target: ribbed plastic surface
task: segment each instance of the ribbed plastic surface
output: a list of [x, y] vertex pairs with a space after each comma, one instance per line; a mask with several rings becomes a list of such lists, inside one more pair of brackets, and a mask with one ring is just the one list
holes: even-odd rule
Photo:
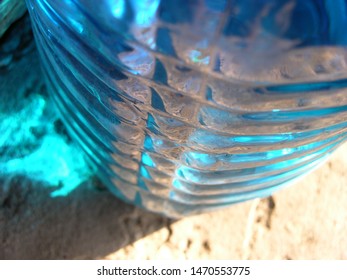
[[292, 1], [268, 0], [223, 1], [201, 0], [92, 1], [82, 0], [71, 1], [27, 0], [36, 39], [52, 95], [70, 133], [80, 144], [98, 168], [101, 177], [116, 196], [153, 211], [174, 217], [196, 213], [271, 194], [275, 189], [311, 169], [346, 138], [347, 104], [347, 53], [345, 47], [347, 40], [345, 28], [347, 22], [346, 1]]

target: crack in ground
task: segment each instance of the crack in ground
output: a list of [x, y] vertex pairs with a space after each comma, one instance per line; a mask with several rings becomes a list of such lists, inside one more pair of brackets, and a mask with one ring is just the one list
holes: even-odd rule
[[169, 220], [168, 218], [165, 222], [165, 227], [168, 231], [168, 235], [165, 241], [163, 242], [165, 243], [169, 243], [171, 238], [173, 234], [173, 230], [171, 222], [170, 218]]
[[257, 241], [257, 233], [260, 227], [262, 227], [269, 231], [272, 226], [272, 221], [276, 206], [275, 200], [273, 196], [270, 196], [261, 200], [259, 199], [255, 200], [252, 205], [249, 212], [245, 231], [245, 235], [243, 243], [243, 255], [242, 259], [250, 259], [252, 250]]
[[274, 200], [273, 196], [271, 196], [266, 199], [267, 205], [266, 218], [266, 222], [265, 224], [268, 229], [271, 229], [272, 219], [276, 206], [275, 200]]

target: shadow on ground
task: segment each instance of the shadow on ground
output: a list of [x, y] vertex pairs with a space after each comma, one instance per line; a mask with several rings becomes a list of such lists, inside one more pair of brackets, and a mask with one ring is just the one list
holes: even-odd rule
[[39, 184], [30, 182], [23, 178], [17, 177], [7, 188], [0, 188], [0, 259], [96, 259], [113, 252], [165, 226], [169, 226], [172, 221], [157, 215], [149, 213], [120, 201], [106, 190], [95, 187], [95, 181], [82, 184], [67, 196], [54, 198], [50, 197], [51, 190]]

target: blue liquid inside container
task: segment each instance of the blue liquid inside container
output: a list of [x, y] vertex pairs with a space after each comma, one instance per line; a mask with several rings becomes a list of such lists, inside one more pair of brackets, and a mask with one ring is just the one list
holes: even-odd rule
[[112, 192], [121, 198], [152, 211], [174, 217], [203, 212], [258, 197], [268, 196], [275, 190], [315, 167], [346, 138], [347, 116], [347, 32], [347, 1], [341, 0], [242, 0], [187, 0], [132, 0], [100, 1], [74, 0], [67, 1], [27, 0], [36, 39], [48, 85], [53, 98], [70, 133], [85, 151], [98, 170], [100, 176]]

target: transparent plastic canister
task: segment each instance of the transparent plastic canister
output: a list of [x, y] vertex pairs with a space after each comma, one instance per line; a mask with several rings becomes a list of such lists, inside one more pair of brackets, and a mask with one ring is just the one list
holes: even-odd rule
[[173, 218], [219, 208], [258, 197], [264, 197], [315, 167], [346, 138], [347, 106], [347, 31], [347, 1], [341, 0], [160, 0], [67, 0], [63, 1], [43, 0], [26, 0], [49, 91], [70, 134], [80, 145], [97, 168], [100, 178], [117, 197], [147, 209]]

